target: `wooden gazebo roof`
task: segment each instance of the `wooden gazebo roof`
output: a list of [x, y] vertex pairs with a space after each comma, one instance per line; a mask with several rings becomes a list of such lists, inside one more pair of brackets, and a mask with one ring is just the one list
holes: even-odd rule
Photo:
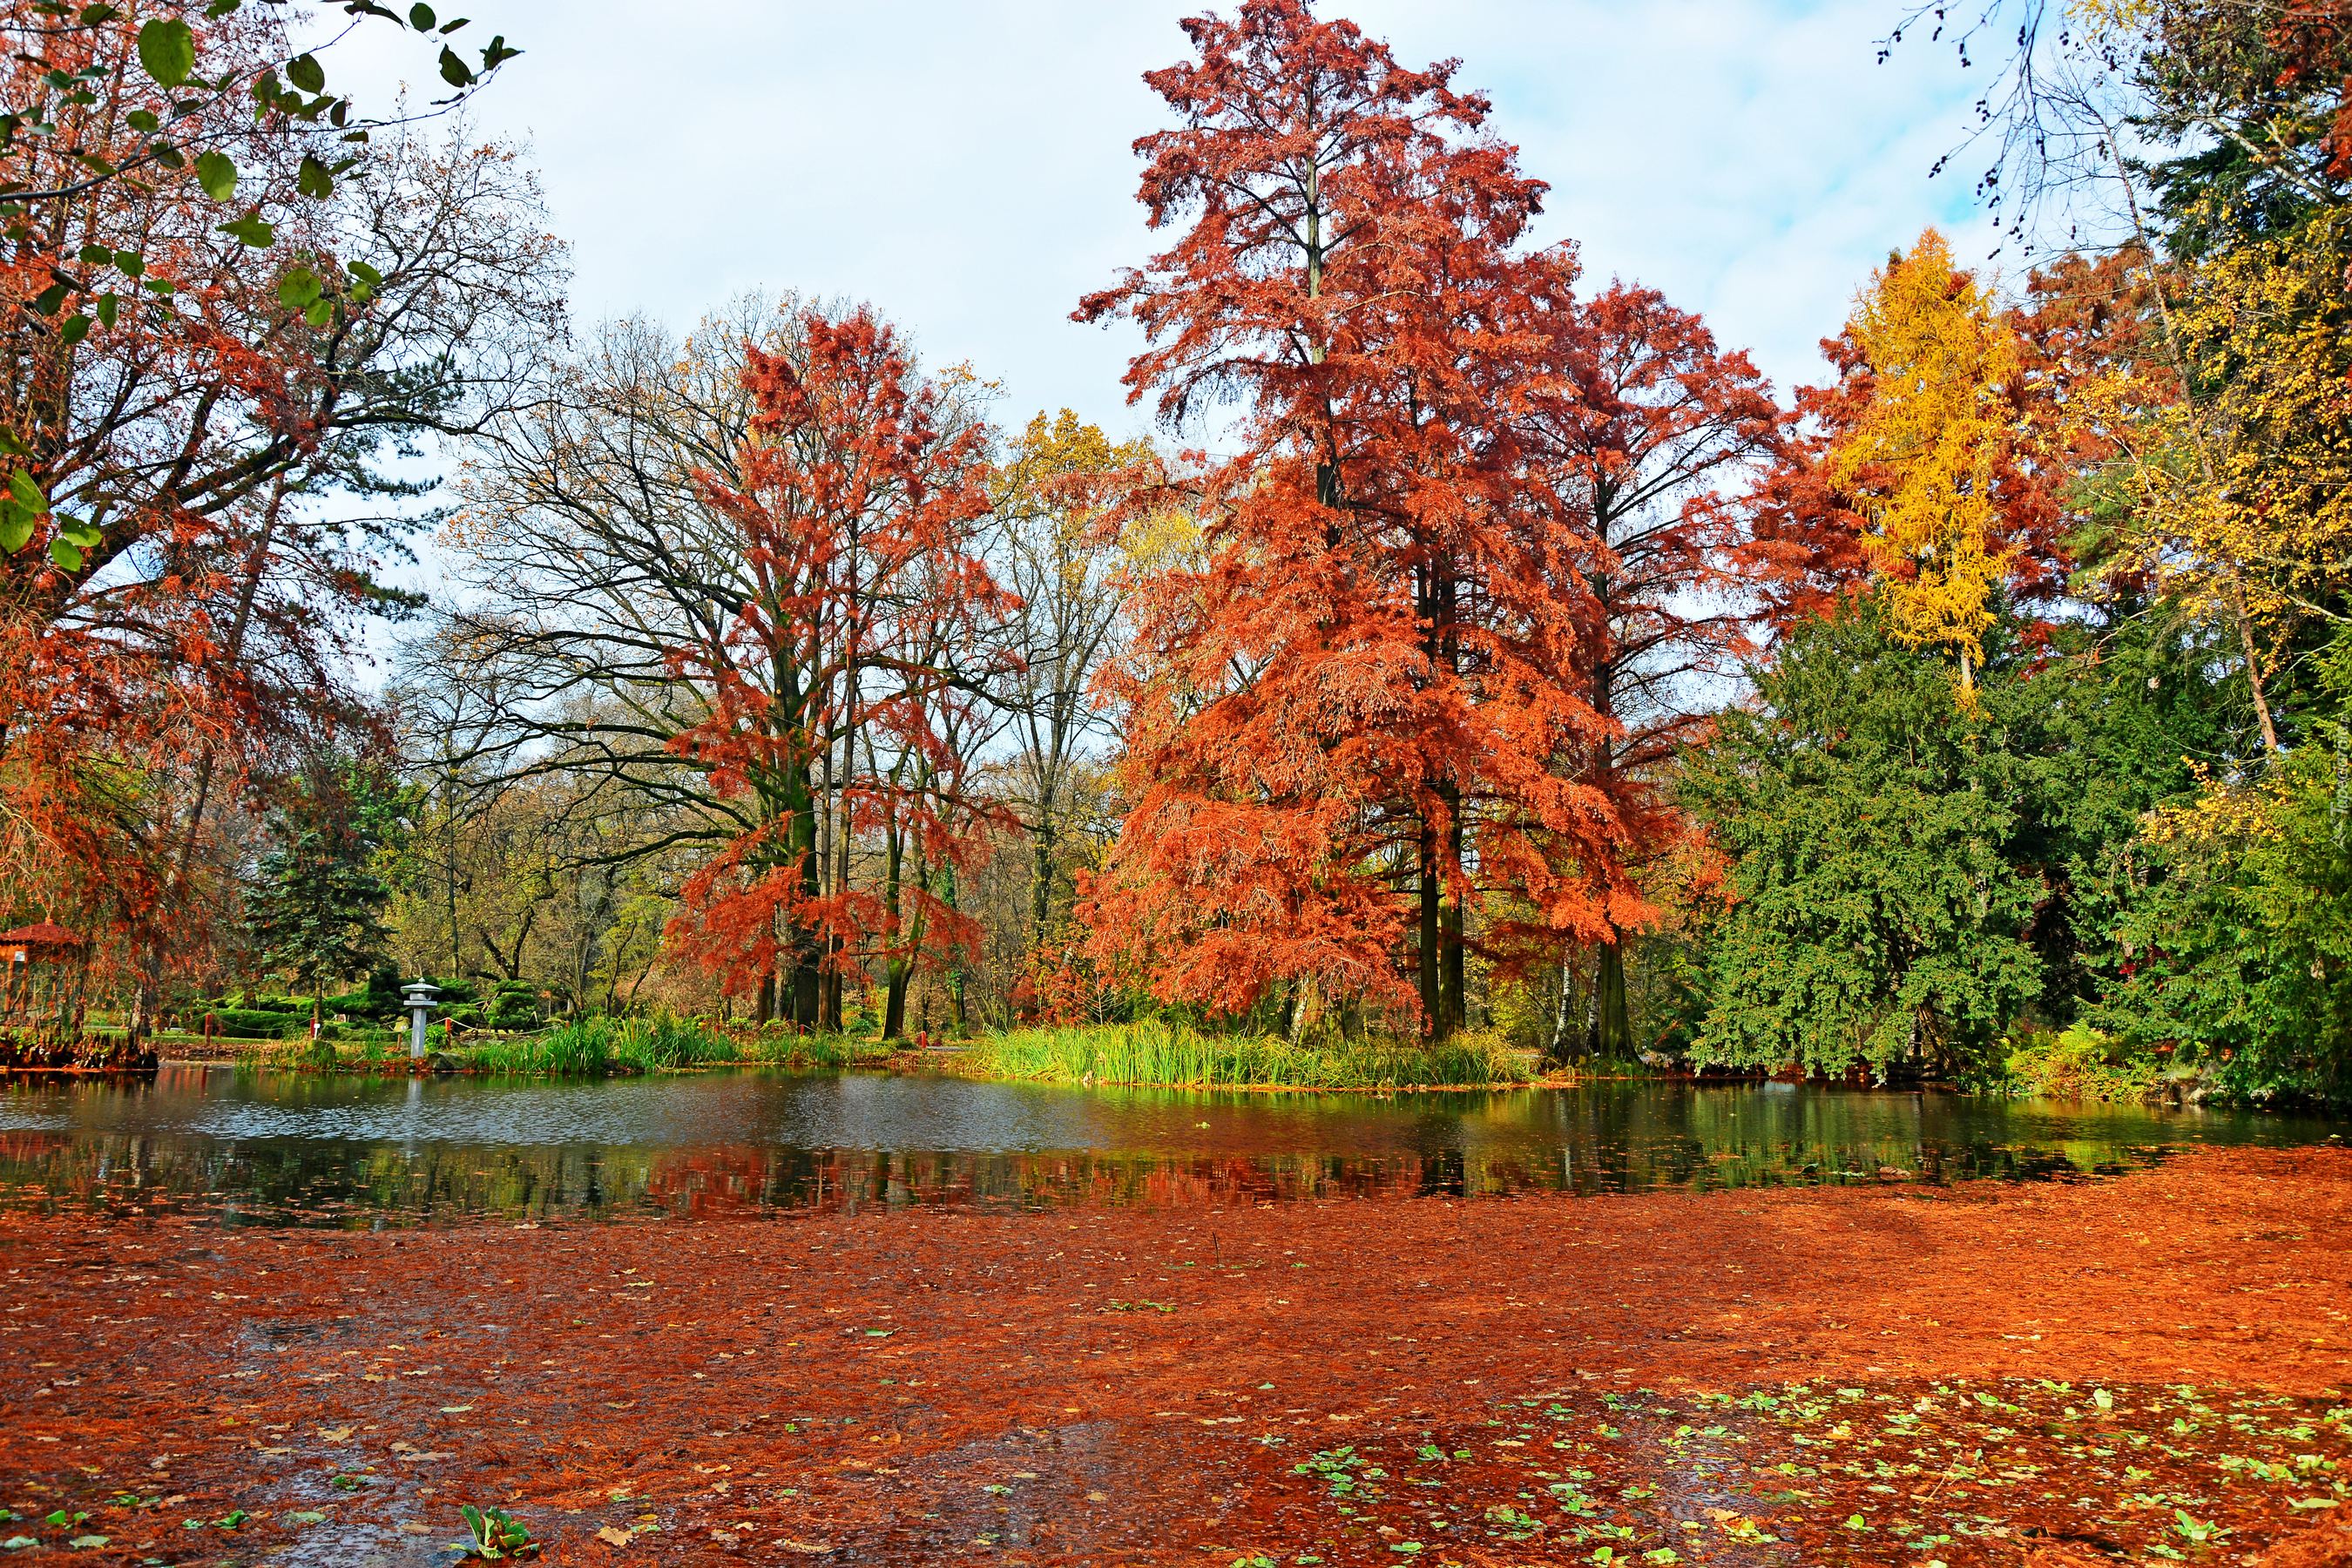
[[53, 922], [45, 921], [0, 934], [0, 944], [10, 945], [64, 947], [79, 947], [85, 944], [83, 939], [75, 933]]

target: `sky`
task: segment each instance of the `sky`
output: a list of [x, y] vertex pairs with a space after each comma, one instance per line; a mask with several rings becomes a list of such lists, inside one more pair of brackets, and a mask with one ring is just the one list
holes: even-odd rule
[[[681, 329], [739, 290], [866, 299], [909, 331], [930, 364], [962, 362], [1003, 384], [1003, 420], [1066, 405], [1120, 437], [1148, 427], [1118, 383], [1137, 342], [1130, 330], [1071, 323], [1076, 300], [1159, 248], [1137, 203], [1133, 140], [1167, 122], [1140, 74], [1184, 56], [1178, 19], [1202, 7], [1155, 0], [811, 3], [806, 0], [473, 0], [472, 46], [497, 31], [525, 50], [476, 101], [475, 132], [526, 144], [545, 182], [551, 227], [572, 245], [575, 321], [644, 312]], [[1320, 15], [1350, 16], [1412, 66], [1458, 56], [1457, 85], [1490, 94], [1496, 132], [1521, 147], [1523, 169], [1552, 185], [1536, 238], [1580, 242], [1590, 279], [1637, 279], [1706, 317], [1725, 346], [1747, 348], [1781, 392], [1823, 377], [1817, 340], [1837, 329], [1871, 267], [1932, 221], [1954, 234], [1962, 256], [1984, 257], [1995, 244], [1961, 174], [1927, 173], [1958, 138], [1987, 69], [1962, 70], [1949, 47], [1906, 42], [1885, 65], [1876, 57], [1902, 0], [1325, 0]], [[403, 73], [429, 87], [431, 47], [372, 23], [328, 55], [331, 82], [373, 107]]]

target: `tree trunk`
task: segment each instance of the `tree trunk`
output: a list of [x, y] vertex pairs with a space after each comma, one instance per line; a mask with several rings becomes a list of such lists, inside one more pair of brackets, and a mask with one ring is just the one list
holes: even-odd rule
[[1041, 807], [1039, 825], [1033, 836], [1034, 851], [1032, 930], [1033, 941], [1045, 930], [1050, 914], [1054, 868], [1053, 858], [1056, 837], [1051, 816], [1051, 805], [1049, 801]]
[[[966, 973], [960, 950], [949, 972], [954, 1030], [960, 1038], [968, 1032], [968, 1014], [966, 995]], [[950, 912], [958, 910], [958, 884], [954, 865], [950, 862], [943, 868], [942, 904]]]
[[1433, 1039], [1442, 1038], [1445, 1028], [1440, 992], [1441, 953], [1441, 881], [1437, 867], [1437, 838], [1433, 825], [1423, 816], [1419, 837], [1418, 892], [1419, 896], [1418, 949], [1419, 994], [1424, 1035]]
[[1444, 871], [1457, 879], [1445, 892], [1442, 942], [1443, 968], [1440, 979], [1441, 1006], [1444, 1022], [1441, 1038], [1467, 1026], [1465, 939], [1466, 931], [1465, 902], [1458, 879], [1464, 858], [1465, 839], [1458, 789], [1449, 784], [1441, 793], [1450, 809]]
[[902, 1031], [907, 984], [911, 972], [911, 957], [905, 950], [905, 931], [901, 924], [902, 900], [901, 882], [904, 858], [905, 833], [894, 819], [887, 832], [884, 898], [884, 922], [892, 951], [885, 964], [885, 1003], [882, 1037], [886, 1040], [898, 1038]]
[[1555, 1023], [1547, 1054], [1549, 1059], [1555, 1062], [1565, 1061], [1569, 1047], [1571, 1010], [1575, 987], [1575, 970], [1572, 949], [1563, 946], [1559, 965], [1559, 989], [1555, 1012]]
[[1591, 1042], [1591, 1054], [1610, 1059], [1629, 1059], [1633, 1054], [1622, 942], [1622, 935], [1598, 948], [1596, 957], [1595, 990]]

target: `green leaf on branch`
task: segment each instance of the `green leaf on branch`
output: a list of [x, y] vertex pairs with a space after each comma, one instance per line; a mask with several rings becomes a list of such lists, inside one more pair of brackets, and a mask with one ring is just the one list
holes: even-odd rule
[[37, 518], [15, 503], [13, 499], [0, 498], [0, 550], [11, 554], [21, 552], [29, 541], [35, 529]]
[[95, 26], [114, 19], [121, 14], [117, 8], [109, 5], [96, 4], [86, 6], [78, 17], [79, 25], [86, 26]]
[[482, 50], [485, 70], [494, 70], [506, 60], [520, 55], [523, 50], [506, 47], [502, 35], [494, 37], [490, 44]]
[[193, 31], [184, 20], [158, 18], [143, 24], [137, 37], [137, 48], [142, 65], [153, 80], [167, 88], [175, 87], [187, 79], [194, 68], [195, 54]]
[[409, 21], [418, 32], [430, 32], [436, 25], [436, 15], [431, 6], [420, 1], [414, 5], [409, 13]]
[[114, 266], [127, 276], [133, 278], [141, 277], [144, 270], [143, 258], [137, 252], [129, 250], [115, 251], [111, 258]]
[[126, 116], [126, 120], [132, 129], [142, 133], [152, 133], [160, 128], [160, 121], [157, 116], [149, 110], [134, 110]]
[[333, 316], [334, 303], [331, 299], [321, 298], [310, 306], [304, 312], [304, 318], [313, 328], [325, 328]]
[[211, 18], [216, 18], [227, 16], [240, 8], [243, 0], [214, 0], [207, 7], [205, 15]]
[[88, 335], [90, 325], [90, 318], [85, 314], [76, 313], [62, 323], [60, 329], [61, 341], [69, 345], [78, 343]]
[[317, 199], [324, 199], [331, 195], [333, 187], [332, 177], [326, 166], [312, 156], [305, 154], [298, 170], [297, 187], [300, 194]]
[[83, 247], [78, 253], [78, 259], [87, 265], [100, 266], [109, 264], [112, 260], [113, 252], [103, 245], [90, 244]]
[[218, 226], [220, 231], [230, 235], [248, 246], [257, 248], [268, 248], [274, 244], [274, 227], [256, 216], [249, 216]]
[[325, 74], [322, 68], [312, 54], [305, 53], [288, 63], [285, 73], [294, 86], [306, 92], [316, 93], [323, 91]]
[[453, 86], [462, 88], [470, 85], [474, 80], [474, 72], [452, 49], [445, 46], [439, 59], [439, 68], [442, 78]]
[[62, 538], [52, 538], [48, 549], [48, 553], [53, 563], [64, 571], [76, 572], [81, 568], [84, 559], [83, 552]]
[[316, 275], [308, 267], [297, 266], [282, 278], [278, 287], [278, 292], [281, 304], [289, 310], [303, 310], [321, 298], [322, 286]]
[[238, 179], [238, 173], [233, 160], [219, 151], [209, 151], [197, 157], [195, 167], [198, 181], [207, 195], [216, 201], [228, 201], [234, 197]]
[[177, 148], [168, 142], [157, 142], [151, 150], [157, 162], [168, 169], [178, 170], [185, 166], [185, 158]]
[[108, 293], [99, 297], [94, 304], [95, 314], [105, 326], [111, 328], [116, 324], [119, 313], [119, 297], [112, 293]]
[[19, 468], [13, 471], [9, 482], [9, 498], [37, 516], [47, 513], [49, 506], [47, 498], [28, 472]]
[[61, 307], [68, 290], [66, 285], [58, 283], [45, 290], [32, 300], [33, 308], [39, 313], [45, 315], [55, 315]]
[[58, 519], [58, 536], [82, 550], [94, 550], [102, 541], [102, 531], [91, 522], [79, 519], [62, 517]]

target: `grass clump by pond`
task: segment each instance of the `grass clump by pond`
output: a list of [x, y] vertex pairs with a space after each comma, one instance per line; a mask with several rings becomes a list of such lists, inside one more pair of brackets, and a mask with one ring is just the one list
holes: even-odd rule
[[[1211, 1036], [1181, 1026], [1147, 1022], [1130, 1025], [1029, 1029], [992, 1036], [941, 1059], [946, 1071], [965, 1077], [1008, 1080], [1181, 1087], [1274, 1087], [1316, 1089], [1475, 1087], [1528, 1081], [1530, 1063], [1496, 1034], [1464, 1034], [1434, 1046], [1379, 1037], [1304, 1045], [1265, 1035]], [[452, 1047], [437, 1028], [430, 1047], [434, 1067], [492, 1076], [601, 1078], [740, 1065], [821, 1069], [887, 1065], [910, 1044], [857, 1035], [799, 1033], [783, 1025], [729, 1025], [659, 1013], [646, 1016], [593, 1016], [562, 1021], [536, 1033], [463, 1037]], [[252, 1068], [408, 1071], [407, 1037], [388, 1032], [362, 1040], [251, 1042], [239, 1059]]]
[[890, 1057], [893, 1044], [831, 1035], [797, 1035], [779, 1027], [734, 1027], [661, 1014], [636, 1017], [592, 1016], [562, 1022], [538, 1035], [485, 1041], [455, 1053], [467, 1068], [485, 1072], [541, 1076], [594, 1077], [735, 1065], [821, 1068], [854, 1066]]
[[470, 1069], [493, 1073], [540, 1076], [597, 1077], [732, 1062], [740, 1058], [732, 1040], [700, 1022], [664, 1014], [643, 1017], [596, 1016], [564, 1021], [537, 1035], [491, 1039], [462, 1047], [451, 1054]]
[[1040, 1028], [1006, 1033], [978, 1041], [954, 1059], [950, 1069], [962, 1076], [1035, 1081], [1182, 1087], [1238, 1086], [1313, 1089], [1381, 1089], [1420, 1086], [1478, 1087], [1528, 1079], [1525, 1060], [1492, 1034], [1463, 1034], [1430, 1046], [1375, 1037], [1307, 1046], [1268, 1036], [1213, 1036], [1162, 1022], [1129, 1025]]

